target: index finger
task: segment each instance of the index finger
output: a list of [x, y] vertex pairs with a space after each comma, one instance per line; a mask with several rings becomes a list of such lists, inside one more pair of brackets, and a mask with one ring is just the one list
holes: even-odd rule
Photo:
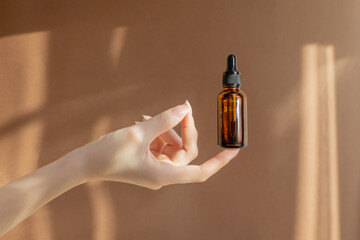
[[185, 157], [181, 160], [186, 162], [184, 163], [187, 164], [197, 157], [198, 150], [197, 143], [198, 137], [198, 133], [196, 127], [195, 128], [194, 118], [192, 114], [192, 109], [190, 104], [187, 100], [186, 103], [189, 106], [190, 110], [181, 123], [181, 135], [182, 139], [183, 147], [186, 153], [185, 152], [186, 157]]
[[[182, 145], [182, 140], [180, 136], [178, 135], [174, 129], [171, 129], [165, 132], [160, 135], [164, 141], [168, 144], [169, 144], [173, 145], [177, 147], [181, 147]], [[143, 115], [143, 121], [147, 121], [147, 120], [151, 119], [151, 116], [145, 115]]]

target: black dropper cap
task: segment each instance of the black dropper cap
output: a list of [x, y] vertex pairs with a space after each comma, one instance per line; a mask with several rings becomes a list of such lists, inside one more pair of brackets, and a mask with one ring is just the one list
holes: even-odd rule
[[236, 56], [232, 54], [230, 54], [227, 59], [227, 68], [226, 72], [223, 73], [223, 85], [240, 85], [241, 83], [241, 76], [239, 72], [237, 71], [236, 66]]

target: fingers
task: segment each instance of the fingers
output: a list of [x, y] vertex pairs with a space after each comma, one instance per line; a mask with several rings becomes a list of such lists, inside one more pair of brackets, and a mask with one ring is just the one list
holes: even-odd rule
[[157, 157], [161, 154], [163, 149], [166, 144], [159, 136], [158, 138], [157, 138], [151, 143], [149, 148], [151, 152], [152, 152], [155, 157]]
[[[177, 134], [175, 130], [171, 128], [171, 129], [167, 131], [160, 135], [161, 137], [166, 143], [180, 148], [182, 145], [182, 141], [181, 137]], [[147, 120], [151, 119], [151, 116], [143, 115], [143, 121], [147, 121]]]
[[201, 165], [200, 164], [201, 171], [201, 175], [200, 179], [204, 180], [204, 181], [210, 177], [226, 165], [232, 159], [238, 154], [239, 150], [239, 149], [232, 150], [226, 149], [228, 150], [224, 150], [216, 155], [216, 156], [210, 159]]
[[[168, 145], [168, 144], [164, 146], [162, 150], [162, 153], [168, 156], [168, 158], [172, 160], [174, 162], [175, 162], [174, 159], [174, 155], [179, 152], [179, 147], [171, 145]], [[182, 165], [184, 164], [180, 164], [178, 165]]]
[[183, 119], [190, 109], [189, 108], [186, 104], [183, 104], [167, 110], [161, 113], [142, 123], [141, 126], [146, 134], [145, 135], [145, 136], [150, 143], [153, 140], [158, 136], [166, 132], [176, 126]]
[[201, 165], [189, 165], [173, 167], [171, 171], [166, 171], [167, 176], [166, 177], [171, 180], [171, 184], [182, 183], [203, 182], [206, 180], [222, 168], [232, 159], [239, 153], [239, 149], [231, 150], [228, 149], [221, 152]]
[[185, 153], [180, 153], [175, 157], [174, 162], [184, 165], [188, 164], [189, 163], [198, 156], [198, 151], [197, 142], [198, 138], [198, 134], [197, 130], [195, 126], [194, 119], [192, 113], [192, 109], [190, 104], [187, 100], [186, 103], [189, 107], [190, 110], [181, 123], [181, 132], [183, 147]]
[[[161, 136], [157, 136], [150, 144], [149, 149], [156, 158], [158, 158], [161, 153], [163, 153], [163, 150], [168, 146], [175, 147], [171, 145], [169, 145], [165, 142]], [[145, 118], [152, 118], [149, 116], [144, 116], [144, 121], [146, 121]], [[135, 125], [136, 124], [142, 123], [142, 122], [135, 121]], [[177, 146], [176, 148], [178, 148]], [[165, 152], [164, 154], [166, 154]]]
[[[152, 141], [150, 145], [150, 149], [154, 156], [159, 160], [159, 154], [161, 153], [167, 156], [168, 156], [168, 158], [172, 159], [175, 153], [179, 151], [179, 150], [182, 146], [182, 141], [181, 139], [175, 131], [174, 129], [170, 129], [170, 130], [157, 137]], [[162, 136], [165, 135], [167, 136], [164, 138], [176, 145], [169, 144], [163, 140]], [[144, 115], [144, 117], [143, 121], [146, 121], [146, 119], [150, 119], [152, 117]], [[142, 122], [139, 122], [135, 121], [136, 125]], [[179, 137], [180, 141], [177, 141]]]

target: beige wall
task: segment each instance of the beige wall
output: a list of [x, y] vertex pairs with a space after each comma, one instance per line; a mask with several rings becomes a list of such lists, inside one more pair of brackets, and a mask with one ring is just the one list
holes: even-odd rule
[[69, 151], [110, 131], [132, 124], [144, 114], [152, 115], [189, 99], [192, 104], [199, 133], [200, 163], [220, 150], [216, 145], [216, 95], [221, 89], [221, 80], [227, 54], [234, 53], [238, 56], [239, 69], [243, 74], [243, 90], [248, 94], [249, 128], [249, 145], [221, 172], [203, 184], [171, 186], [155, 191], [121, 183], [99, 182], [80, 186], [55, 199], [4, 236], [3, 240], [38, 239], [62, 240], [79, 239], [179, 239], [318, 240], [359, 239], [360, 151], [358, 138], [360, 134], [359, 68], [360, 58], [360, 1], [281, 0], [269, 1], [56, 1], [29, 0], [25, 1], [0, 1], [0, 184], [4, 184], [52, 161]]

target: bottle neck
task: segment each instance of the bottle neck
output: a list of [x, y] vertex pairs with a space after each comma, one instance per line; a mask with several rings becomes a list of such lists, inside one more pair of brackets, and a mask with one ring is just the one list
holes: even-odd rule
[[240, 85], [236, 84], [237, 85], [225, 85], [223, 86], [224, 90], [231, 90], [235, 91], [240, 89]]

